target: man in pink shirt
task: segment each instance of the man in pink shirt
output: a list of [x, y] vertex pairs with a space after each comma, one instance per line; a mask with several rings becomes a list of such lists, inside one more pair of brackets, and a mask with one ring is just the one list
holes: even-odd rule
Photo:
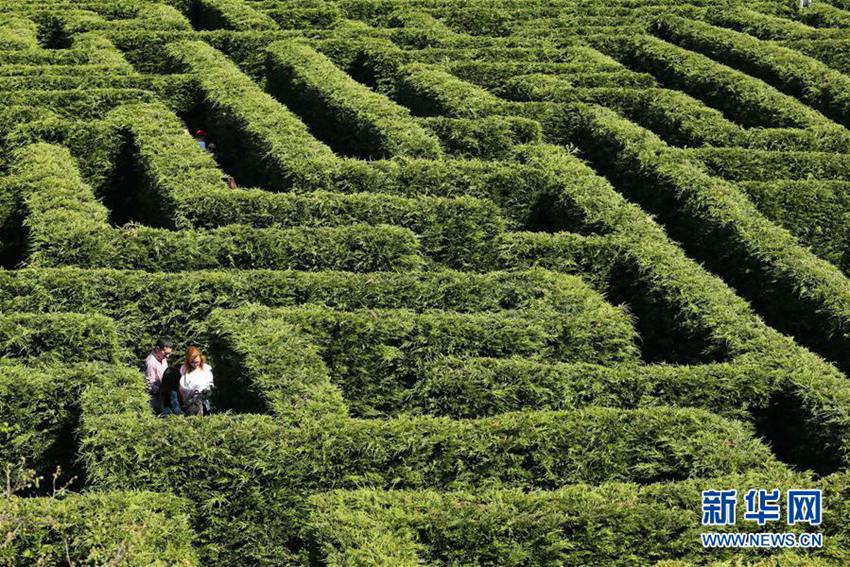
[[159, 414], [161, 410], [159, 400], [159, 389], [163, 374], [168, 367], [167, 357], [171, 354], [173, 347], [173, 341], [168, 337], [163, 336], [158, 339], [156, 344], [146, 359], [144, 365], [144, 372], [146, 384], [151, 397], [151, 404], [155, 412]]

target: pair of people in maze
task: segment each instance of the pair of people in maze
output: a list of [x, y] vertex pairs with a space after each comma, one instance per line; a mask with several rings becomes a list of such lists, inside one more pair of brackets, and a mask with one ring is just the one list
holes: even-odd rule
[[213, 375], [211, 366], [206, 362], [206, 358], [199, 348], [192, 346], [188, 347], [182, 366], [169, 366], [168, 357], [173, 353], [173, 341], [168, 337], [160, 337], [144, 362], [143, 370], [147, 387], [151, 398], [151, 405], [155, 413], [162, 416], [177, 415], [207, 415], [211, 413], [210, 396], [213, 386]]

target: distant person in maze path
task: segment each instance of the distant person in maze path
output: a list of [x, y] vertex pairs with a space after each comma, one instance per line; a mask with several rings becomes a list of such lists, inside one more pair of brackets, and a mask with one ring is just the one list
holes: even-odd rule
[[[221, 156], [219, 155], [217, 146], [206, 131], [202, 129], [198, 129], [194, 131], [193, 137], [201, 149], [211, 154], [217, 163], [221, 164]], [[221, 178], [227, 186], [232, 189], [238, 188], [235, 178], [230, 175], [225, 175]]]
[[198, 347], [192, 346], [187, 351], [185, 361], [179, 370], [180, 374], [179, 389], [184, 411], [188, 415], [208, 415], [211, 411], [209, 399], [213, 385], [212, 367], [206, 363], [206, 358]]
[[159, 392], [163, 375], [168, 367], [168, 363], [167, 358], [171, 353], [173, 349], [173, 342], [169, 337], [163, 336], [158, 339], [155, 345], [143, 363], [142, 370], [145, 376], [146, 383], [151, 399], [151, 406], [156, 413], [160, 413], [161, 409]]
[[208, 150], [208, 146], [207, 137], [208, 136], [207, 132], [201, 129], [197, 129], [194, 134], [194, 138], [198, 144], [199, 147], [203, 150]]

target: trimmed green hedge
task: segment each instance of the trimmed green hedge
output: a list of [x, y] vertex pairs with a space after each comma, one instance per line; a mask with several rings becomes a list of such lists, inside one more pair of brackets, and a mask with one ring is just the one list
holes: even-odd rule
[[779, 471], [785, 468], [773, 458], [768, 447], [755, 440], [747, 427], [698, 410], [660, 408], [631, 411], [596, 408], [581, 411], [508, 414], [484, 420], [460, 421], [432, 418], [402, 418], [388, 421], [342, 419], [306, 421], [297, 429], [265, 416], [217, 416], [183, 419], [164, 419], [126, 414], [85, 418], [82, 445], [89, 481], [98, 488], [167, 486], [196, 503], [193, 524], [198, 534], [203, 561], [230, 564], [288, 563], [298, 551], [297, 533], [305, 518], [304, 495], [312, 491], [353, 487], [463, 489], [482, 487], [553, 488], [571, 482], [621, 479], [648, 482], [749, 470]]
[[573, 87], [568, 79], [547, 75], [527, 75], [513, 78], [505, 86], [506, 96], [515, 100], [530, 101], [572, 102], [577, 101], [600, 104], [613, 109], [635, 122], [656, 132], [671, 145], [686, 146], [709, 144], [725, 146], [736, 145], [744, 135], [743, 129], [725, 118], [722, 113], [679, 91], [667, 89], [594, 88], [590, 89]]
[[766, 219], [744, 195], [727, 182], [709, 175], [702, 165], [679, 150], [671, 149], [653, 134], [602, 108], [576, 105], [571, 114], [565, 114], [551, 124], [549, 131], [553, 137], [564, 140], [582, 140], [582, 147], [601, 172], [612, 177], [620, 189], [662, 218], [668, 231], [690, 251], [733, 284], [740, 294], [754, 302], [759, 311], [771, 324], [845, 368], [850, 367], [846, 346], [850, 335], [850, 282], [838, 269], [801, 246], [792, 235]]
[[596, 293], [573, 278], [545, 270], [475, 273], [450, 271], [369, 273], [270, 271], [265, 270], [153, 273], [138, 271], [90, 270], [65, 267], [54, 269], [28, 269], [0, 272], [0, 311], [74, 312], [106, 314], [116, 320], [126, 343], [145, 349], [161, 334], [173, 335], [179, 342], [204, 344], [205, 336], [200, 328], [214, 308], [233, 308], [252, 302], [281, 307], [304, 303], [321, 303], [342, 309], [381, 308], [439, 309], [466, 313], [512, 309], [574, 311], [587, 304], [605, 305]]
[[687, 151], [693, 156], [705, 164], [710, 174], [734, 181], [768, 181], [816, 179], [821, 180], [850, 180], [850, 164], [844, 154], [809, 151], [761, 151], [749, 149], [729, 148], [700, 148]]
[[5, 50], [22, 50], [39, 48], [38, 35], [38, 27], [33, 21], [13, 14], [4, 14], [0, 22], [0, 49]]
[[[97, 363], [68, 364], [69, 358], [52, 358], [45, 355], [28, 359], [27, 363], [39, 363], [38, 366], [25, 366], [11, 361], [0, 364], [0, 453], [0, 463], [22, 464], [27, 469], [33, 469], [39, 477], [50, 478], [60, 466], [63, 473], [58, 479], [60, 485], [81, 473], [76, 463], [76, 442], [75, 435], [79, 425], [81, 399], [91, 387], [110, 388], [120, 393], [120, 400], [101, 410], [105, 413], [120, 411], [147, 411], [149, 406], [146, 392], [142, 394], [141, 404], [131, 402], [135, 397], [128, 394], [144, 387], [138, 370]], [[85, 355], [76, 359], [82, 361], [88, 360]], [[92, 347], [83, 342], [79, 348]], [[43, 364], [52, 359], [56, 364]]]
[[439, 138], [442, 145], [446, 152], [454, 156], [470, 159], [505, 160], [510, 158], [513, 147], [520, 144], [537, 143], [542, 141], [542, 129], [539, 122], [529, 119], [517, 117], [492, 116], [474, 119], [439, 117], [430, 117], [418, 119], [422, 125], [434, 132]]
[[[838, 474], [814, 482], [806, 474], [780, 474], [775, 475], [749, 474], [642, 487], [613, 483], [597, 487], [577, 485], [550, 492], [537, 491], [489, 490], [470, 492], [339, 490], [310, 497], [308, 518], [303, 536], [315, 562], [328, 565], [364, 564], [410, 566], [429, 564], [554, 565], [609, 565], [634, 564], [679, 567], [709, 564], [721, 566], [832, 565], [847, 560], [846, 526], [849, 519], [844, 501], [848, 492], [847, 474]], [[792, 551], [744, 549], [703, 549], [699, 534], [708, 530], [700, 524], [700, 490], [735, 487], [741, 500], [748, 489], [768, 486], [783, 489], [816, 487], [824, 490], [824, 523], [815, 530], [824, 535], [824, 548], [796, 553]], [[799, 534], [804, 529], [797, 527], [786, 529]], [[720, 527], [710, 531], [731, 531]]]
[[244, 226], [233, 225], [207, 231], [172, 231], [143, 227], [129, 227], [118, 229], [103, 228], [92, 234], [70, 228], [49, 234], [49, 246], [30, 256], [30, 265], [34, 267], [59, 267], [69, 265], [88, 268], [139, 269], [171, 272], [229, 268], [323, 270], [343, 270], [359, 272], [409, 270], [423, 267], [424, 263], [415, 234], [406, 229], [382, 225], [377, 226], [361, 225], [332, 228], [256, 229]]
[[473, 118], [485, 116], [500, 107], [502, 103], [499, 98], [482, 88], [462, 80], [437, 67], [417, 63], [404, 66], [400, 71], [395, 87], [394, 97], [418, 116], [431, 116], [442, 115], [461, 118]]
[[272, 43], [268, 48], [267, 91], [304, 118], [318, 137], [329, 142], [339, 153], [369, 159], [404, 156], [438, 159], [442, 152], [437, 138], [412, 120], [409, 111], [352, 79], [348, 74], [337, 68], [328, 58], [298, 40]]
[[329, 186], [327, 181], [338, 159], [328, 147], [314, 138], [300, 120], [247, 77], [224, 55], [204, 42], [196, 41], [184, 41], [168, 45], [167, 52], [182, 68], [196, 77], [206, 100], [206, 110], [211, 125], [208, 129], [225, 154], [241, 156], [238, 171], [232, 172], [248, 186], [268, 185], [273, 188], [284, 189], [294, 184]]
[[265, 320], [260, 325], [245, 325], [241, 317], [226, 311], [215, 311], [205, 323], [211, 335], [209, 341], [212, 364], [216, 371], [216, 396], [220, 401], [217, 405], [248, 412], [264, 413], [271, 411], [275, 416], [297, 423], [304, 419], [325, 417], [329, 415], [347, 416], [347, 406], [340, 389], [331, 382], [329, 373], [317, 346], [295, 326], [284, 320], [276, 319]]
[[224, 29], [229, 30], [274, 30], [279, 29], [276, 23], [268, 16], [252, 8], [250, 4], [241, 0], [188, 0], [188, 15], [197, 29], [208, 30]]
[[[588, 301], [566, 312], [540, 309], [532, 311], [503, 311], [496, 313], [413, 312], [407, 309], [340, 311], [318, 306], [278, 309], [248, 307], [232, 312], [213, 313], [207, 326], [214, 342], [222, 341], [220, 329], [231, 329], [240, 324], [252, 328], [279, 321], [300, 330], [315, 345], [316, 351], [326, 364], [331, 380], [342, 390], [353, 414], [359, 416], [393, 415], [405, 409], [408, 390], [421, 378], [422, 366], [439, 357], [449, 355], [502, 357], [516, 355], [548, 360], [605, 363], [636, 361], [637, 352], [634, 332], [626, 315], [586, 292]], [[240, 361], [239, 352], [255, 352], [263, 348], [252, 343], [252, 335], [234, 337], [231, 330], [229, 351], [237, 351], [226, 357], [236, 367]], [[287, 374], [280, 377], [279, 390], [292, 381]], [[263, 379], [255, 388], [269, 388], [270, 380]], [[315, 357], [311, 348], [302, 355], [305, 360]], [[311, 364], [314, 374], [321, 371], [317, 364]], [[572, 285], [582, 286], [577, 279]]]
[[786, 127], [805, 128], [816, 125], [835, 125], [827, 118], [796, 100], [755, 78], [720, 64], [706, 57], [650, 36], [600, 37], [595, 41], [630, 67], [650, 73], [661, 81], [665, 87], [681, 90], [706, 102], [743, 127]]
[[[56, 498], [0, 498], [0, 537], [5, 543], [0, 549], [0, 562], [6, 565], [64, 564], [97, 565], [118, 564], [132, 566], [171, 566], [190, 567], [200, 564], [193, 545], [194, 535], [189, 525], [190, 504], [175, 496], [145, 492], [94, 492], [80, 495], [73, 494]], [[170, 482], [159, 486], [166, 490]]]
[[106, 113], [123, 104], [144, 102], [151, 103], [160, 101], [154, 93], [139, 89], [93, 89], [79, 90], [70, 90], [46, 91], [16, 91], [0, 93], [0, 105], [4, 106], [17, 105], [25, 105], [34, 106], [50, 110], [62, 116], [81, 120], [102, 118]]
[[777, 40], [797, 38], [815, 37], [819, 36], [819, 30], [797, 21], [791, 19], [763, 13], [759, 11], [742, 6], [726, 6], [722, 9], [708, 10], [705, 16], [706, 20], [715, 25], [733, 29], [764, 40]]
[[846, 125], [850, 124], [850, 78], [820, 62], [788, 48], [767, 43], [745, 34], [712, 26], [705, 23], [673, 16], [656, 20], [651, 31], [662, 38], [687, 49], [696, 51], [773, 84], [785, 93], [796, 97], [834, 119]]
[[[486, 268], [493, 264], [492, 242], [506, 227], [497, 206], [489, 201], [466, 196], [447, 198], [418, 196], [414, 199], [375, 193], [344, 194], [321, 191], [306, 193], [276, 193], [253, 189], [228, 189], [222, 180], [222, 174], [208, 153], [201, 151], [170, 110], [154, 105], [131, 105], [114, 111], [106, 121], [117, 139], [123, 131], [129, 162], [140, 171], [131, 171], [128, 180], [121, 178], [120, 165], [113, 166], [113, 173], [102, 182], [110, 206], [132, 213], [134, 219], [149, 225], [173, 228], [212, 228], [233, 224], [245, 224], [253, 227], [338, 226], [353, 224], [388, 224], [408, 228], [418, 235], [424, 253], [454, 268]], [[109, 138], [102, 146], [121, 145], [121, 140]], [[117, 157], [107, 155], [94, 161], [117, 162]], [[86, 143], [79, 153], [92, 154], [91, 144]], [[122, 186], [121, 193], [110, 189], [115, 185]], [[68, 138], [79, 139], [81, 134], [75, 133]]]
[[620, 87], [637, 88], [658, 87], [657, 83], [653, 77], [645, 73], [638, 73], [624, 68], [620, 65], [596, 65], [585, 63], [541, 62], [495, 62], [464, 61], [455, 63], [449, 62], [444, 65], [445, 69], [460, 78], [486, 88], [492, 92], [501, 95], [504, 91], [504, 83], [514, 77], [521, 75], [547, 75], [556, 76], [576, 87]]
[[113, 320], [99, 314], [53, 313], [42, 314], [30, 313], [0, 314], [0, 356], [30, 362], [80, 362], [93, 361], [114, 362], [122, 353], [119, 343], [117, 326]]
[[20, 193], [26, 213], [24, 223], [28, 231], [29, 245], [28, 264], [37, 267], [56, 267], [66, 265], [94, 268], [156, 269], [166, 271], [180, 271], [227, 267], [280, 268], [321, 270], [334, 269], [361, 271], [411, 269], [423, 265], [416, 236], [408, 230], [396, 227], [356, 225], [334, 228], [257, 229], [236, 225], [205, 231], [175, 231], [133, 226], [115, 229], [108, 226], [108, 210], [95, 199], [92, 190], [82, 182], [73, 159], [65, 149], [45, 144], [36, 144], [17, 151], [7, 187]]
[[766, 408], [779, 382], [777, 375], [759, 365], [724, 363], [689, 366], [663, 365], [617, 365], [605, 366], [581, 363], [555, 363], [515, 357], [507, 359], [485, 358], [450, 358], [429, 362], [424, 368], [420, 379], [410, 391], [407, 400], [411, 407], [425, 413], [460, 418], [484, 417], [512, 411], [529, 410], [568, 410], [593, 405], [624, 408], [634, 408], [664, 405], [702, 408], [724, 416], [751, 420], [754, 413]]
[[850, 250], [850, 182], [844, 181], [809, 180], [779, 180], [766, 182], [745, 182], [736, 184], [756, 205], [762, 214], [785, 228], [820, 256], [848, 271], [847, 255]]

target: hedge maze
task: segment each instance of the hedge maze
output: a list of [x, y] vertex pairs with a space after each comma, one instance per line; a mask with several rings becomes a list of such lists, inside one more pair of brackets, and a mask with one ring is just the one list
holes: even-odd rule
[[[0, 564], [259, 565], [841, 565], [850, 561], [850, 208], [850, 1], [818, 0], [809, 9], [787, 2], [500, 0], [6, 0], [0, 4], [0, 452], [7, 483], [0, 502]], [[724, 488], [822, 488], [824, 547], [812, 550], [702, 549], [700, 491]], [[174, 336], [177, 354], [196, 344], [208, 354], [216, 376], [213, 416], [163, 419], [153, 415], [138, 365], [161, 333]], [[216, 151], [202, 149], [190, 132], [203, 129]]]

